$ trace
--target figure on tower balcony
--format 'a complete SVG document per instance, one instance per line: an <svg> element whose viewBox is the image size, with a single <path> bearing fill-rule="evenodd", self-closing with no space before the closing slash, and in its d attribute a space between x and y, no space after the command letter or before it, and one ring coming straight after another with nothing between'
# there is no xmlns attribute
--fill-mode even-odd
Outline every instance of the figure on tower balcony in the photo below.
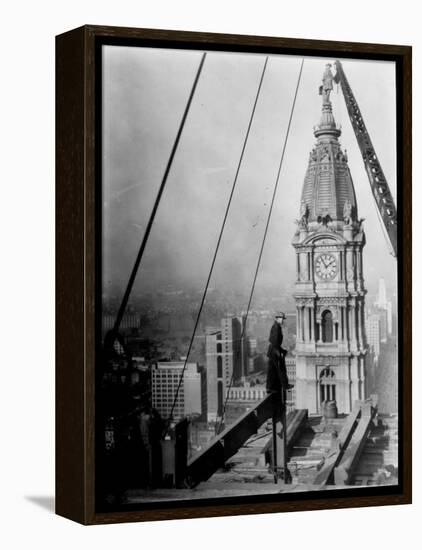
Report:
<svg viewBox="0 0 422 550"><path fill-rule="evenodd" d="M323 76L322 84L319 88L319 92L323 97L323 104L330 102L330 94L333 89L333 81L334 77L331 71L331 66L333 66L329 63L327 63L325 69Z"/></svg>
<svg viewBox="0 0 422 550"><path fill-rule="evenodd" d="M353 208L351 203L349 199L347 199L344 204L343 211L343 218L345 225L349 226L352 224L353 220L352 216Z"/></svg>
<svg viewBox="0 0 422 550"><path fill-rule="evenodd" d="M292 388L293 386L288 380L285 358L287 351L286 349L282 348L283 337L282 326L286 316L283 312L279 312L275 315L275 319L270 331L268 351L267 350L268 364L266 387L267 393L279 393L283 389L287 390Z"/></svg>
<svg viewBox="0 0 422 550"><path fill-rule="evenodd" d="M302 200L300 210L300 218L297 222L298 226L302 229L308 229L308 224L309 210L307 205L304 200Z"/></svg>

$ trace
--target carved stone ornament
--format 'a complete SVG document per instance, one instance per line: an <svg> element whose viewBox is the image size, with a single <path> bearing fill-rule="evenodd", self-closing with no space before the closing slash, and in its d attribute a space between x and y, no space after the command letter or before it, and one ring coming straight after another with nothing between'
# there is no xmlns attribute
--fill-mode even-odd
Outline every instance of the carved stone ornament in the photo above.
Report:
<svg viewBox="0 0 422 550"><path fill-rule="evenodd" d="M321 239L317 239L314 244L319 246L322 245L335 245L337 244L335 240L333 239L329 239L319 238Z"/></svg>
<svg viewBox="0 0 422 550"><path fill-rule="evenodd" d="M323 297L318 299L318 303L322 305L325 305L346 306L347 302L347 298L345 297Z"/></svg>
<svg viewBox="0 0 422 550"><path fill-rule="evenodd" d="M338 366L340 363L339 358L336 356L320 356L315 358L315 362L318 367L318 376L319 376L323 369L327 366Z"/></svg>
<svg viewBox="0 0 422 550"><path fill-rule="evenodd" d="M338 322L339 316L338 307L335 305L322 305L318 304L316 311L318 321L322 322L321 321L321 317L324 311L328 309L331 311L333 317L332 317L334 322Z"/></svg>
<svg viewBox="0 0 422 550"><path fill-rule="evenodd" d="M296 298L296 305L299 307L314 307L314 302L315 302L314 298Z"/></svg>

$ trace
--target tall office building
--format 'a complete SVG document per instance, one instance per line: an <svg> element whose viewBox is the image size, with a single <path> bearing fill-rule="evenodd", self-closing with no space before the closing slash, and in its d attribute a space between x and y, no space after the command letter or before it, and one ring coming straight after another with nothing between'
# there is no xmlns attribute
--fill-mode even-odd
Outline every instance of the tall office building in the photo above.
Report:
<svg viewBox="0 0 422 550"><path fill-rule="evenodd" d="M384 344L387 340L388 336L392 334L393 327L392 312L392 302L387 299L387 291L385 282L384 278L380 278L379 282L378 293L377 298L374 304L380 316L381 324L381 340Z"/></svg>
<svg viewBox="0 0 422 550"><path fill-rule="evenodd" d="M158 411L163 418L169 418L174 402L173 417L176 421L186 416L195 415L201 415L202 411L201 398L201 376L196 363L187 363L184 373L183 371L184 361L177 361L173 362L159 362L152 368L151 377L152 404ZM175 402L177 388L183 372L183 375L183 379Z"/></svg>
<svg viewBox="0 0 422 550"><path fill-rule="evenodd" d="M227 392L230 385L249 373L246 330L244 330L245 318L228 316L222 319L220 328L208 328L206 332L206 365L207 387L207 417L209 422L215 421L222 415Z"/></svg>
<svg viewBox="0 0 422 550"><path fill-rule="evenodd" d="M381 322L380 315L376 313L372 313L367 316L366 326L366 330L368 346L372 351L377 359L379 355L381 347Z"/></svg>

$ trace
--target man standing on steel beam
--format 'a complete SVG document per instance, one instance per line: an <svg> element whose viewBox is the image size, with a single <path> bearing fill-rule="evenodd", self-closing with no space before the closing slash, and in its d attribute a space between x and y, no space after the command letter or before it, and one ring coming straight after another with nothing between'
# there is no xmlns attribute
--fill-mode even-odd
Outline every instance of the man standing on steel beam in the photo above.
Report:
<svg viewBox="0 0 422 550"><path fill-rule="evenodd" d="M268 361L267 378L266 385L267 393L280 393L281 389L288 390L294 386L289 384L286 367L285 358L287 351L282 346L283 339L282 326L286 316L284 312L276 313L274 322L271 328L269 339L269 344L267 353Z"/></svg>

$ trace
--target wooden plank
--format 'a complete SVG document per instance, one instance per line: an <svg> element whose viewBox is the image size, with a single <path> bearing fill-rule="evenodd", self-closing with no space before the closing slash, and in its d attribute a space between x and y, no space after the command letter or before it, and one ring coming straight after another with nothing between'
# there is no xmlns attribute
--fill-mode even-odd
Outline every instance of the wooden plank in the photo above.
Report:
<svg viewBox="0 0 422 550"><path fill-rule="evenodd" d="M327 484L333 472L335 467L339 462L357 426L359 419L361 416L361 408L359 403L356 403L352 411L348 417L339 434L338 439L338 450L331 453L326 458L323 466L316 476L313 483L321 487Z"/></svg>
<svg viewBox="0 0 422 550"><path fill-rule="evenodd" d="M260 425L271 417L274 407L275 400L273 394L270 394L258 403L251 409L239 417L235 423L227 427L223 431L210 441L209 445L202 451L196 455L188 462L188 466L197 460L198 458L207 453L208 449L218 441L223 440L228 434L232 433L235 428L240 425L252 414L256 415L257 422Z"/></svg>
<svg viewBox="0 0 422 550"><path fill-rule="evenodd" d="M200 453L189 460L187 467L186 479L189 486L194 486L200 482L208 479L217 469L221 468L228 459L235 454L240 447L255 433L262 424L272 416L274 410L278 403L276 394L269 394L253 408L245 413L232 425L228 427L211 441L207 447Z"/></svg>
<svg viewBox="0 0 422 550"><path fill-rule="evenodd" d="M195 456L188 462L187 469L187 484L194 486L201 481L205 481L218 469L224 466L225 462L238 451L241 446L254 434L258 431L259 427L267 420L272 417L274 410L280 410L280 403L276 394L270 394L261 401L252 409L243 414L235 423L227 428L210 442L208 446L202 452ZM288 444L292 442L299 428L307 418L307 411L297 411L289 417L288 424Z"/></svg>
<svg viewBox="0 0 422 550"><path fill-rule="evenodd" d="M373 414L368 415L362 414L360 421L352 437L350 442L341 459L339 464L334 468L334 477L335 485L345 485L349 483L355 467L365 444L372 422Z"/></svg>

